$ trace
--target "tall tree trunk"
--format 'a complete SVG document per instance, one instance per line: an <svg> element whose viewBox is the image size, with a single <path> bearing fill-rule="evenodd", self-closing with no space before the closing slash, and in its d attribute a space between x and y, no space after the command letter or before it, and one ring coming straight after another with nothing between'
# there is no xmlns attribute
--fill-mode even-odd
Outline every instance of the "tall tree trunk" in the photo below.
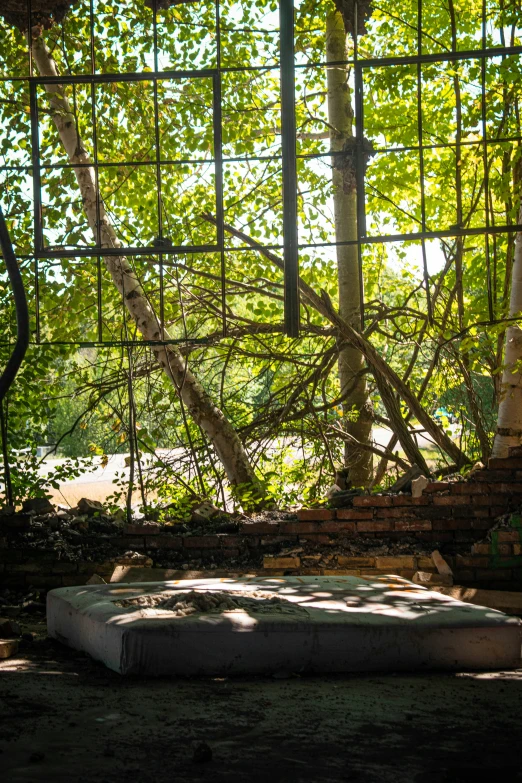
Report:
<svg viewBox="0 0 522 783"><path fill-rule="evenodd" d="M351 96L348 81L349 72L346 65L328 65L327 74L328 114L330 130L330 150L342 154L332 156L332 182L336 241L340 243L357 240L357 201L353 163L354 157L342 153L353 139ZM369 446L371 440L372 414L365 377L361 375L364 365L364 358L361 352L350 343L340 342L338 368L346 431L360 442ZM337 244L339 315L356 330L360 330L361 310L359 279L359 266L357 246ZM328 63L337 63L348 59L345 28L341 14L335 10L328 14L326 22L326 57ZM345 462L352 484L356 486L367 486L372 479L372 452L345 442Z"/></svg>
<svg viewBox="0 0 522 783"><path fill-rule="evenodd" d="M155 357L195 421L207 435L224 467L229 481L234 485L248 485L259 489L259 483L241 442L235 430L224 414L216 405L188 367L185 359L174 345L164 346L153 347ZM105 256L104 262L112 278L140 332L146 340L169 340L170 336L152 308L130 264L124 256ZM46 84L46 90L49 95L52 117L66 152L71 163L91 164L91 160L83 144L63 86L58 84ZM85 166L74 169L88 222L96 241L98 232L97 219L97 198L99 202L99 228L101 247L118 249L121 245L97 191L94 167ZM32 41L32 51L35 64L42 76L58 76L56 65L41 36Z"/></svg>
<svg viewBox="0 0 522 783"><path fill-rule="evenodd" d="M506 329L505 350L501 389L501 397L498 414L497 427L492 453L494 457L508 457L508 449L513 446L522 445L522 329L518 323L514 323ZM511 290L509 312L509 317L514 318L522 312L522 233L517 233L513 263L511 273ZM519 224L522 220L522 207L519 212Z"/></svg>

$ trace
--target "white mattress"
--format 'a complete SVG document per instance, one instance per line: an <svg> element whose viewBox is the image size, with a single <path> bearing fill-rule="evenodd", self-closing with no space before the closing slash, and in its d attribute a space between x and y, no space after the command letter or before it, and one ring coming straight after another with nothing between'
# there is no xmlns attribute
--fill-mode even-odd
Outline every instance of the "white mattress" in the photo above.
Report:
<svg viewBox="0 0 522 783"><path fill-rule="evenodd" d="M383 670L478 670L520 667L522 622L497 611L465 603L421 587L394 575L376 578L291 576L208 579L67 587L50 591L47 600L47 623L50 636L105 663L110 668L122 674L163 675L222 675L285 672L357 672ZM247 594L260 591L283 599L276 610L204 612L180 617L167 610L120 605L121 601L147 595L186 593L191 590Z"/></svg>

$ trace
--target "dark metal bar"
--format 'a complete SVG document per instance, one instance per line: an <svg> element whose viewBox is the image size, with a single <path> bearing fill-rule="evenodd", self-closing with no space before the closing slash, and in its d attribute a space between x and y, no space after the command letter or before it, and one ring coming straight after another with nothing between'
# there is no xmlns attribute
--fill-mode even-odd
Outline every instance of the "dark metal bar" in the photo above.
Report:
<svg viewBox="0 0 522 783"><path fill-rule="evenodd" d="M80 347L96 347L107 348L131 346L165 346L183 344L181 345L190 344L199 345L208 343L208 338L188 338L184 338L165 340L113 340L91 341L77 341L73 340L67 341L60 341L56 340L39 342L38 345L59 345L68 346L72 345ZM0 345L10 345L6 341L0 340ZM30 346L36 344L34 341L29 341Z"/></svg>
<svg viewBox="0 0 522 783"><path fill-rule="evenodd" d="M39 122L37 86L33 80L29 83L30 90L30 110L31 132L31 147L33 182L33 224L34 232L33 236L34 248L35 299L36 341L39 342L40 338L39 282L39 268L37 255L43 248L42 206L41 201L41 182L39 136Z"/></svg>
<svg viewBox="0 0 522 783"><path fill-rule="evenodd" d="M441 54L437 53L396 57L380 58L372 58L359 60L361 67L366 68L414 64L418 62L425 63L439 63L470 59L477 59L495 56L522 54L522 46L517 46L507 47L493 47L487 50L483 49L449 51Z"/></svg>
<svg viewBox="0 0 522 783"><path fill-rule="evenodd" d="M481 64L481 114L484 178L484 195L485 217L485 224L489 229L489 176L488 149L486 141L487 135L486 90L486 59L482 57ZM490 320L494 320L494 313L491 270L491 265L488 234L484 236L485 246L486 267L487 277L487 291L489 316ZM486 47L487 28L486 21L486 0L483 0L482 7L482 45L484 50Z"/></svg>
<svg viewBox="0 0 522 783"><path fill-rule="evenodd" d="M417 113L419 156L419 169L421 201L421 219L422 231L425 232L426 228L426 212L424 175L425 177L424 160L423 130L422 93L422 66L420 62L417 65ZM432 312L429 275L428 271L426 250L424 238L421 242L423 273L426 294L428 322L432 324ZM422 56L422 0L418 0L417 21L417 43L418 55Z"/></svg>
<svg viewBox="0 0 522 783"><path fill-rule="evenodd" d="M155 152L156 184L156 191L158 222L158 234L157 239L161 246L164 242L163 227L162 183L161 174L161 146L159 126L160 122L159 117L158 86L158 81L154 79L153 86L154 116L155 120ZM159 261L159 321L160 333L164 338L165 320L164 295L164 274L163 255L161 252L158 257ZM154 70L157 75L158 72L158 48L157 25L157 2L154 0L153 5L153 34L154 56Z"/></svg>
<svg viewBox="0 0 522 783"><path fill-rule="evenodd" d="M23 282L13 249L3 214L0 207L0 246L12 289L16 308L17 330L17 338L10 357L0 377L0 421L5 482L7 502L12 505L13 496L8 455L7 438L7 428L4 416L4 408L3 403L8 391L14 380L24 358L29 342L29 316L27 302Z"/></svg>
<svg viewBox="0 0 522 783"><path fill-rule="evenodd" d="M379 58L359 58L359 65L363 68L379 67L414 64L418 62L443 62L464 59L474 59L484 57L506 56L522 54L522 46L499 46L486 49L460 50L455 52L433 53L429 54ZM103 82L148 80L156 78L176 78L206 76L211 76L216 69L203 69L192 71L183 71L177 70L163 71L157 76L150 72L117 73L105 74L100 73L95 75L95 80ZM275 64L264 66L223 66L220 72L262 72L279 70L280 65ZM294 65L295 69L303 69L323 67L330 65L354 65L353 58L336 62L316 61L309 63ZM66 77L68 83L90 81L93 77L85 75L71 75ZM42 77L37 77L39 83L63 83L63 77ZM0 76L0 82L12 80L10 76ZM16 77L16 80L24 81L35 77Z"/></svg>
<svg viewBox="0 0 522 783"><path fill-rule="evenodd" d="M53 84L68 85L86 83L104 84L118 82L149 81L160 80L173 80L189 78L212 78L217 69L202 69L200 70L181 70L163 71L156 73L152 71L84 74L72 74L53 76L19 77L15 80L35 82L39 85ZM3 76L0 81L11 80Z"/></svg>
<svg viewBox="0 0 522 783"><path fill-rule="evenodd" d="M280 18L280 69L281 91L281 115L283 187L283 228L284 250L284 282L285 286L284 309L285 334L291 338L299 335L300 310L299 299L299 278L297 184L296 155L295 90L294 35L294 11L293 0L280 0L279 8Z"/></svg>
<svg viewBox="0 0 522 783"><path fill-rule="evenodd" d="M213 131L215 170L216 224L217 238L217 243L220 249L221 295L221 311L223 337L227 336L226 287L225 233L224 228L223 177L222 130L222 88L220 68L221 64L220 10L219 5L219 0L216 0L215 6L216 10L216 33L217 61L218 69L213 81Z"/></svg>
<svg viewBox="0 0 522 783"><path fill-rule="evenodd" d="M254 161L273 161L283 159L279 153L272 155L255 155L231 157L223 156L223 163ZM461 141L461 146L476 146L480 144L493 145L510 142L522 142L522 134L517 136L497 137L480 142L476 140ZM155 164L153 159L141 160L121 161L113 162L105 161L98 164L98 168L147 166ZM191 164L196 165L209 164L213 162L213 157L203 159L163 159L159 161L163 165L184 165ZM62 164L45 164L40 166L41 171L64 169L91 168L93 163L64 163ZM396 153L418 150L418 145L411 146L374 147L374 153L379 154ZM296 153L296 159L309 159L326 158L344 154L340 151L327 151L329 152L305 153ZM456 147L456 142L449 141L444 143L432 144L423 143L423 150L429 150L447 149ZM32 171L32 165L0 165L0 171L11 171L28 172Z"/></svg>
<svg viewBox="0 0 522 783"><path fill-rule="evenodd" d="M93 246L86 246L84 247L68 248L61 250L53 250L49 248L45 248L41 251L30 256L32 258L57 258L84 257L92 257L100 254L100 249ZM159 251L157 246L149 246L145 247L133 247L103 248L102 256L119 256L123 255L132 256L145 256L150 255L157 256ZM192 246L176 245L170 245L161 250L164 255L183 253L191 253L219 252L219 245L197 245Z"/></svg>
<svg viewBox="0 0 522 783"><path fill-rule="evenodd" d="M25 354L29 340L29 318L27 302L23 282L8 232L3 213L0 207L0 246L13 292L16 310L17 326L17 338L13 352L0 378L0 402L2 402L17 373Z"/></svg>
<svg viewBox="0 0 522 783"><path fill-rule="evenodd" d="M93 141L93 152L94 166L96 207L96 229L95 242L97 247L101 247L100 192L99 179L97 127L96 96L96 90L94 82L91 82L91 109ZM101 255L97 255L97 324L98 338L101 343L103 336L103 326L102 309L103 305L102 288L102 266ZM96 70L95 59L96 54L95 50L94 35L94 0L90 0L90 40L91 62L91 72L94 76ZM92 164L85 164L89 166Z"/></svg>
<svg viewBox="0 0 522 783"><path fill-rule="evenodd" d="M354 87L355 93L354 97L356 133L356 200L357 234L358 272L359 299L361 330L364 330L365 320L365 303L362 245L360 241L366 234L365 172L364 149L364 111L363 78L362 70L359 66L358 36L357 32L358 26L358 7L356 2L354 8Z"/></svg>

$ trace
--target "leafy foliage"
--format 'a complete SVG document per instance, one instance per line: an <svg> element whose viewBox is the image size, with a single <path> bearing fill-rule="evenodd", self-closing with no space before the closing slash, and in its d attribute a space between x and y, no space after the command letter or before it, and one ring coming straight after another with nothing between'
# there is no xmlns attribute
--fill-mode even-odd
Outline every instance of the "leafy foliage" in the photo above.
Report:
<svg viewBox="0 0 522 783"><path fill-rule="evenodd" d="M282 336L283 280L281 268L251 244L281 247L283 206L278 51L278 5L274 0L221 2L218 40L214 2L180 3L158 11L156 25L148 3L95 1L92 21L89 1L82 0L45 35L64 82L85 149L98 160L100 195L123 245L150 247L160 232L187 254L134 256L131 261L150 301L175 338L188 341L183 350L202 383L240 432L272 497L284 503L310 502L323 493L343 452L335 427L343 418L336 369L336 337L331 325L303 300L301 338L292 341ZM365 291L365 335L432 413L443 405L458 416L461 446L472 460L485 456L495 417L514 248L514 233L473 234L454 231L516 223L520 200L520 58L505 56L422 63L363 68L365 134L376 149L365 178L368 243L361 246ZM110 346L110 341L140 339L101 260L81 255L93 242L75 179L54 127L43 88L38 89L44 237L46 248L67 248L74 258L32 261L32 167L28 85L28 58L20 31L0 24L1 89L1 196L26 282L35 344L9 399L9 439L13 448L71 433L60 443L64 454L84 456L92 444L99 453L161 450L161 458L148 473L148 494L175 503L189 491L223 493L221 468L209 445L157 368L147 345L138 345L130 351ZM338 300L325 58L325 19L334 9L333 0L304 0L296 5L296 89L300 263L302 280ZM454 0L447 6L428 0L423 3L421 50L428 55L473 50L481 46L482 0ZM417 2L377 4L358 43L358 58L417 55ZM213 69L220 65L225 222L251 239L227 233L224 259L218 251L215 225L204 216L216 214L214 87L210 75L163 76L155 86L150 71ZM487 3L486 46L520 43L519 17L515 2ZM66 84L66 76L91 74L93 53L97 73L142 73L144 80L125 79L102 85ZM2 362L14 332L12 305L5 275L0 281L1 319L5 325ZM370 393L379 427L386 426L386 412L372 379ZM134 435L127 427L129 404L134 405L139 428ZM418 233L424 229L436 235L425 242L426 270ZM71 343L108 342L107 346L79 350ZM443 467L448 459L436 449L433 466ZM353 67L346 64L347 86L354 91ZM377 241L383 235L397 236L395 241ZM229 329L222 337L223 314ZM94 49L88 40L93 23Z"/></svg>

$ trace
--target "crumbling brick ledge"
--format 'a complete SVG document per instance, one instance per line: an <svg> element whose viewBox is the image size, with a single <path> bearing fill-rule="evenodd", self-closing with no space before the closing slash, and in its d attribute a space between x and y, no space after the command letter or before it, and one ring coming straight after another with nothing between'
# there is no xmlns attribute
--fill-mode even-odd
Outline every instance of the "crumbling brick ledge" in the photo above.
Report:
<svg viewBox="0 0 522 783"><path fill-rule="evenodd" d="M54 549L13 546L15 533L6 522L0 534L0 584L11 587L51 588L85 583L94 573L109 581L117 567L122 575L126 566L170 568L172 575L217 574L378 575L394 573L410 579L417 570L436 572L429 550L440 548L453 571L456 583L471 587L512 590L522 590L522 519L518 512L522 504L522 455L517 448L507 459L490 459L487 469L477 471L466 481L429 483L420 498L405 494L355 495L349 508L331 509L327 508L303 509L294 515L244 524L238 533L176 534L176 528L150 524L126 525L119 536L104 537L104 543L122 554L102 560L79 560L73 562L58 558ZM86 532L77 538L78 544L92 545L93 536ZM406 541L408 552L387 552L387 547L394 551Z"/></svg>

